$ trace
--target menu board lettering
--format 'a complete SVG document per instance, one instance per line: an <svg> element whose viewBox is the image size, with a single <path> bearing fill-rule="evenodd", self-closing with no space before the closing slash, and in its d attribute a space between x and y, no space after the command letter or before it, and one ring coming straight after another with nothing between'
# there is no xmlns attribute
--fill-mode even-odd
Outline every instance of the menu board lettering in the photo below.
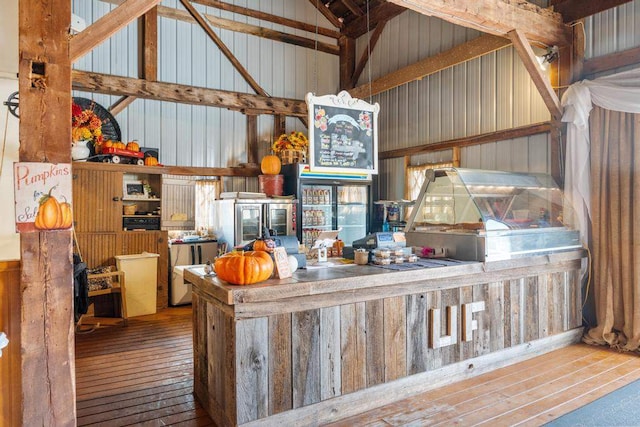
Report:
<svg viewBox="0 0 640 427"><path fill-rule="evenodd" d="M310 169L358 172L369 173L377 173L378 164L377 135L377 116L379 109L379 104L371 105L361 100L352 98L345 90L336 95L328 95L320 97L315 97L310 94L306 95L309 111Z"/></svg>

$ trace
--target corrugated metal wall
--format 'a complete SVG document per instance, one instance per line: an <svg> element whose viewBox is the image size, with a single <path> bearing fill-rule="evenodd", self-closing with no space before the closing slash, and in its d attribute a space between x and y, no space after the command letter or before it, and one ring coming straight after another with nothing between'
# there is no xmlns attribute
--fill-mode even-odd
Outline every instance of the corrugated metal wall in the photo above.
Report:
<svg viewBox="0 0 640 427"><path fill-rule="evenodd" d="M548 110L514 49L509 47L442 71L370 98L380 104L379 127L380 151L416 146L547 121L550 117ZM363 84L380 76L478 37L480 33L453 25L438 19L407 11L388 23L380 40L371 54L371 69L365 69L358 84ZM549 172L549 146L546 134L534 137L461 149L461 167L520 171ZM382 162L379 182L381 193L388 199L402 198L404 191L404 161L399 158ZM451 150L431 155L435 161L450 160ZM367 37L359 39L358 53L366 49ZM424 158L412 158L412 164L426 163Z"/></svg>
<svg viewBox="0 0 640 427"><path fill-rule="evenodd" d="M505 48L481 58L448 69L368 99L380 103L379 137L380 151L432 143L550 120L549 113L518 56L512 48ZM246 162L246 123L244 115L222 109L145 100L137 100L116 118L123 129L123 140L138 139L142 145L159 148L165 164L223 167ZM215 29L217 33L264 89L273 96L301 99L310 91L320 94L335 93L338 88L338 58L332 55L234 32ZM251 93L250 88L197 25L160 17L159 32L159 79L166 81ZM408 10L388 23L360 79L361 84L477 37L479 32L458 27ZM550 172L549 140L545 134L462 149L461 161L462 167L540 172ZM635 1L587 19L585 23L587 59L640 45L640 0ZM137 76L137 52L128 46L137 46L137 25L133 23L75 64L76 68L132 77ZM265 1L235 0L234 4L327 27L332 27L308 2L297 0ZM388 199L401 198L403 194L403 159L381 161L379 183L382 197ZM107 3L75 0L73 12L92 22L115 7ZM217 10L197 6L204 13L280 30L280 26ZM273 125L271 116L259 116L261 154L266 152ZM257 191L257 180L225 179L225 190ZM118 98L109 96L77 93L78 96L93 97L106 108ZM289 117L286 128L304 130L299 120ZM357 60L366 48L366 35L357 42ZM164 0L162 6L182 8L178 0ZM450 156L450 151L429 155L440 161ZM416 156L411 163L424 163L426 158ZM547 0L535 0L536 5L547 6ZM314 38L314 34L297 31L299 35ZM319 41L330 41L320 36Z"/></svg>
<svg viewBox="0 0 640 427"><path fill-rule="evenodd" d="M124 140L138 139L142 146L159 148L162 163L171 165L221 167L234 166L247 161L246 144L246 117L240 113L217 108L138 99L116 117ZM310 91L318 94L335 93L338 86L338 56L245 34L214 28L214 30L263 89L272 96L301 99ZM255 93L198 25L160 16L158 28L158 76L161 81L248 93ZM77 62L74 68L109 74L138 77L137 55L138 35L135 21ZM309 2L296 0L266 1L236 0L229 3L330 28L330 24ZM195 5L198 10L207 14L315 39L316 35L212 8ZM115 7L107 2L75 0L72 10L90 24ZM273 116L261 115L258 120L261 155L267 152L273 128ZM226 190L257 190L257 179L225 179ZM74 96L93 98L107 109L118 97L88 93L74 92ZM305 130L299 119L287 118L287 130ZM163 0L162 6L184 9L178 0ZM335 43L335 40L317 35L318 41Z"/></svg>

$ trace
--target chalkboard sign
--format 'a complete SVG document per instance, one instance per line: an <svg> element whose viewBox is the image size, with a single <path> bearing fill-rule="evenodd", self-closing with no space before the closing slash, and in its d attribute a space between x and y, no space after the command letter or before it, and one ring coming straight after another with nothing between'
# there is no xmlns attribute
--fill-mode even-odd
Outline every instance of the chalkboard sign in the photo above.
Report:
<svg viewBox="0 0 640 427"><path fill-rule="evenodd" d="M344 171L362 173L377 174L378 162L377 118L379 110L379 104L372 105L359 99L352 98L348 92L342 91L337 95L328 95L317 97L309 93L306 97L309 114L309 164L311 170Z"/></svg>

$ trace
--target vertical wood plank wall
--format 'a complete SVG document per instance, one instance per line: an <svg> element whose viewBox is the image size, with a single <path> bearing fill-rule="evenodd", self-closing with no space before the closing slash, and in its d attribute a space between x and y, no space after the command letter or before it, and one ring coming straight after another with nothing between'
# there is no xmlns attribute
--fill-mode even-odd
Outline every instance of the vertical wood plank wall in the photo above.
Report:
<svg viewBox="0 0 640 427"><path fill-rule="evenodd" d="M578 275L573 271L559 271L520 278L432 291L269 316L260 318L234 320L229 306L204 301L195 295L194 311L195 367L197 396L202 387L208 387L209 402L202 402L211 414L222 414L215 421L222 425L232 425L235 416L240 424L384 383L577 328L582 324L580 304L581 299ZM440 331L436 331L436 337L447 335L446 306L457 306L457 339L453 345L436 348L429 346L430 315L431 309L440 309ZM471 341L462 341L460 304L484 300L485 310L472 314L478 325ZM222 322L234 324L235 338L225 335ZM200 324L201 319L207 319L207 325ZM234 383L242 386L234 390Z"/></svg>
<svg viewBox="0 0 640 427"><path fill-rule="evenodd" d="M0 425L7 426L18 426L22 424L20 395L22 395L21 389L20 334L21 311L20 306L20 261L0 261L0 331L6 334L9 340L9 345L2 350L2 357L0 357Z"/></svg>

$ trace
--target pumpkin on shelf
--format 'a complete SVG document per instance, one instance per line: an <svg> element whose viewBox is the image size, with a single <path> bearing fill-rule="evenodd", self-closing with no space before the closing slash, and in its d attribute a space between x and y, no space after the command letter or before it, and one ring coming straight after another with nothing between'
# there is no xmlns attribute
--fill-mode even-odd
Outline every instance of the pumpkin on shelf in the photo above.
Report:
<svg viewBox="0 0 640 427"><path fill-rule="evenodd" d="M273 154L268 155L264 156L261 162L261 170L263 174L268 175L278 175L281 170L281 161L279 157Z"/></svg>
<svg viewBox="0 0 640 427"><path fill-rule="evenodd" d="M137 141L131 141L126 144L126 148L127 150L136 152L140 151L139 145Z"/></svg>
<svg viewBox="0 0 640 427"><path fill-rule="evenodd" d="M269 253L262 251L233 251L225 254L217 258L214 263L215 272L219 278L235 285L248 285L264 281L273 275L274 264Z"/></svg>
<svg viewBox="0 0 640 427"><path fill-rule="evenodd" d="M151 156L147 156L144 160L144 164L148 166L155 166L159 165L158 159L155 157Z"/></svg>

